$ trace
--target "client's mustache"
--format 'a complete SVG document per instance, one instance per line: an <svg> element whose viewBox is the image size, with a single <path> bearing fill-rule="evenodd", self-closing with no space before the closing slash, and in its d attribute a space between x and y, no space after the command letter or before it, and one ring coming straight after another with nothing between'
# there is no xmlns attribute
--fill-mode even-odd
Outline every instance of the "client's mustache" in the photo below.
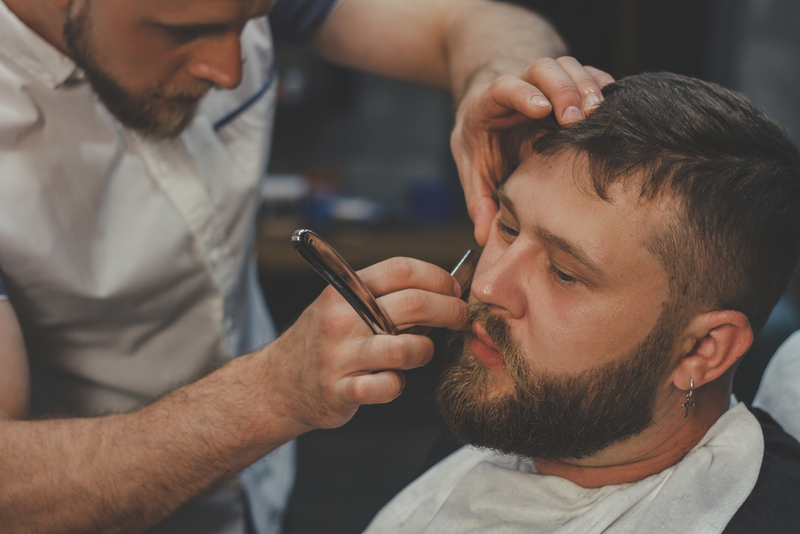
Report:
<svg viewBox="0 0 800 534"><path fill-rule="evenodd" d="M487 335L500 351L506 363L508 371L516 383L518 388L525 390L530 389L531 380L529 371L520 347L511 336L510 327L507 320L501 316L492 312L491 307L479 301L473 300L468 303L468 319L471 324L477 321L484 323ZM473 335L470 331L466 340L471 339Z"/></svg>
<svg viewBox="0 0 800 534"><path fill-rule="evenodd" d="M483 322L488 336L493 343L497 346L504 355L516 350L515 345L511 338L507 322L501 317L492 313L490 307L486 304L476 300L473 300L468 303L468 320L470 324L476 322Z"/></svg>

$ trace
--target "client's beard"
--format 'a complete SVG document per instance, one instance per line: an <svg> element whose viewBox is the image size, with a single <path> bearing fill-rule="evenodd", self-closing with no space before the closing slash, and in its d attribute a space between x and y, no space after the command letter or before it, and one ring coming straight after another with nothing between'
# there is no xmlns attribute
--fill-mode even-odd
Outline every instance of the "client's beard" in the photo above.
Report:
<svg viewBox="0 0 800 534"><path fill-rule="evenodd" d="M545 460L587 457L644 430L652 421L656 393L669 364L674 327L664 314L643 342L623 358L600 366L577 375L550 375L533 373L509 334L509 327L503 318L490 314L488 307L480 303L471 303L470 320L485 321L488 336L499 348L507 363L507 370L514 384L513 392L505 395L489 394L487 387L491 373L468 350L473 334L461 334L451 341L452 347L437 394L437 400L446 422L453 433L462 442L520 456Z"/></svg>
<svg viewBox="0 0 800 534"><path fill-rule="evenodd" d="M87 1L77 14L67 20L63 29L63 36L74 61L84 72L93 90L104 105L123 125L137 131L144 136L158 140L177 137L192 122L198 107L198 102L185 105L159 105L157 99L173 99L182 98L196 100L202 97L213 87L212 83L198 80L185 87L168 89L153 89L142 95L132 94L121 86L97 63L96 56L88 38L91 26L90 9L91 2Z"/></svg>

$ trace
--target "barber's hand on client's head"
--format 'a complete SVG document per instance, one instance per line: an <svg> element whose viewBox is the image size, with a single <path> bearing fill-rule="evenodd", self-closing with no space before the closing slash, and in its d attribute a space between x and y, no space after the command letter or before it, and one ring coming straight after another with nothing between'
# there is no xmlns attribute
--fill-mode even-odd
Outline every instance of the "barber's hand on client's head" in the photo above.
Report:
<svg viewBox="0 0 800 534"><path fill-rule="evenodd" d="M304 312L293 326L261 353L270 360L269 387L275 389L275 398L284 414L297 422L303 431L315 428L333 428L348 422L360 405L390 402L401 393L405 382L401 371L421 366L429 362L433 354L433 343L429 337L409 334L393 335L374 335L352 308L332 287L328 287ZM431 264L407 258L393 258L360 271L359 275L378 300L379 304L400 331L415 325L461 329L466 328L467 306L460 298L461 290L449 273Z"/></svg>
<svg viewBox="0 0 800 534"><path fill-rule="evenodd" d="M490 83L476 79L467 89L458 107L455 126L451 136L451 147L464 190L469 214L475 225L475 238L481 246L485 245L491 222L497 210L496 187L511 171L505 154L518 143L514 135L515 128L529 121L546 117L552 112L560 124L564 125L581 119L602 101L601 88L614 80L607 73L579 63L572 57L563 57L558 59L544 58L535 62L520 76L500 76Z"/></svg>

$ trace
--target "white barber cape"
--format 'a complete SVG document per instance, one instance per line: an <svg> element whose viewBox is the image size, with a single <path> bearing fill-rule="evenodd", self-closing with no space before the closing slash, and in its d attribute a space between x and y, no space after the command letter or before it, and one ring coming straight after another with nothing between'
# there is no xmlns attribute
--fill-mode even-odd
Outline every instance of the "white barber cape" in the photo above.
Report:
<svg viewBox="0 0 800 534"><path fill-rule="evenodd" d="M583 488L563 478L537 474L531 461L467 446L447 457L406 488L381 511L366 530L367 534L388 533L433 533L440 534L474 532L489 533L556 533L560 534L625 533L720 533L753 489L759 473L764 449L763 435L759 423L743 404L738 404L724 414L697 445L680 462L661 472L637 482L596 488Z"/></svg>
<svg viewBox="0 0 800 534"><path fill-rule="evenodd" d="M753 402L753 406L762 409L770 414L791 436L800 441L800 393L800 330L790 336L779 348L770 360L765 370Z"/></svg>

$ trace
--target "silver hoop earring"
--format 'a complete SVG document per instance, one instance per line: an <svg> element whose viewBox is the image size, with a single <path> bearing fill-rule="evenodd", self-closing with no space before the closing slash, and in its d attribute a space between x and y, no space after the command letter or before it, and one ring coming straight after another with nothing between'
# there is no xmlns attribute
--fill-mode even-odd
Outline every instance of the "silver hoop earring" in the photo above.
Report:
<svg viewBox="0 0 800 534"><path fill-rule="evenodd" d="M693 392L693 378L690 377L690 388L686 395L686 401L680 406L686 410L685 415L685 419L689 419L689 409L694 407L695 405L691 400Z"/></svg>

